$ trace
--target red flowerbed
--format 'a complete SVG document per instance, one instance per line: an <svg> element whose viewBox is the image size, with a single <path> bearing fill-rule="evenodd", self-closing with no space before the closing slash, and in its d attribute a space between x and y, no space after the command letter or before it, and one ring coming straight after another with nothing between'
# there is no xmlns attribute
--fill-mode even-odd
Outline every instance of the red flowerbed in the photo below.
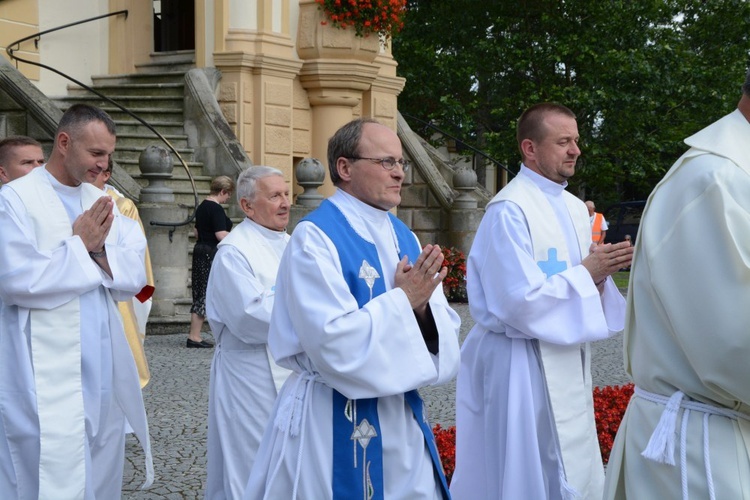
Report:
<svg viewBox="0 0 750 500"><path fill-rule="evenodd" d="M608 463L609 456L614 442L614 439L634 390L634 386L632 383L621 386L607 386L600 388L595 388L593 394L596 425L603 462Z"/></svg>
<svg viewBox="0 0 750 500"><path fill-rule="evenodd" d="M595 388L593 393L596 424L602 458L604 463L608 462L615 436L623 417L634 388L633 384L627 384L622 386L608 386L600 388ZM438 449L446 477L450 484L455 467L455 453L456 431L455 426L445 429L438 424L433 429Z"/></svg>
<svg viewBox="0 0 750 500"><path fill-rule="evenodd" d="M433 431L445 475L448 483L450 483L455 467L455 454L456 432L455 426L445 429L441 428L440 423L434 426Z"/></svg>

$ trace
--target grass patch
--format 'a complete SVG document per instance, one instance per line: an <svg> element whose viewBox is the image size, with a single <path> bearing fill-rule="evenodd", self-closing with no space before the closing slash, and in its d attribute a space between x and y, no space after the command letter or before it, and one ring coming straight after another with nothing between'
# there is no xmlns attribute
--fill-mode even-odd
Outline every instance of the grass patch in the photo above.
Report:
<svg viewBox="0 0 750 500"><path fill-rule="evenodd" d="M627 288L629 280L630 274L628 270L624 272L618 272L612 275L616 285L619 288Z"/></svg>

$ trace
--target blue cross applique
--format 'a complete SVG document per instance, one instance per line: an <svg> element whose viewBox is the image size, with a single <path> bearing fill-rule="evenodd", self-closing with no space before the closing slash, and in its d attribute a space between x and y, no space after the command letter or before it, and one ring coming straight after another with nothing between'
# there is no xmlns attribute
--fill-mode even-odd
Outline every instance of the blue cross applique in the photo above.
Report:
<svg viewBox="0 0 750 500"><path fill-rule="evenodd" d="M542 261L536 262L542 271L546 274L547 278L549 278L554 275L563 271L567 269L567 263L564 261L557 261L557 248L550 248L548 251L548 261Z"/></svg>

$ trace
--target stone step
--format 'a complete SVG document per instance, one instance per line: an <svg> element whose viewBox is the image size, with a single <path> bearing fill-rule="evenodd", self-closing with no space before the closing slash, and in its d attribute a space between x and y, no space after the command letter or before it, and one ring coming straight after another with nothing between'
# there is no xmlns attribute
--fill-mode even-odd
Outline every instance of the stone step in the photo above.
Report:
<svg viewBox="0 0 750 500"><path fill-rule="evenodd" d="M192 297L185 297L187 298L175 299L175 311L176 315L183 315L189 318L190 314L190 309L192 305Z"/></svg>
<svg viewBox="0 0 750 500"><path fill-rule="evenodd" d="M163 185L171 189L176 193L189 193L192 197L192 192L191 185L186 176L182 178L165 179ZM203 193L208 194L210 190L210 177L201 176L197 178L194 178L195 185L200 197ZM148 187L150 184L148 178L138 175L131 175L134 180L143 188ZM192 205L193 200L191 197L190 204Z"/></svg>
<svg viewBox="0 0 750 500"><path fill-rule="evenodd" d="M163 109L177 109L182 111L184 104L184 96L137 96L121 95L109 95L108 97L127 108L141 108L145 107ZM105 104L111 106L113 106L97 96L89 95L79 95L75 96L53 97L52 99L58 107L64 111L75 103L83 103L101 107Z"/></svg>
<svg viewBox="0 0 750 500"><path fill-rule="evenodd" d="M158 96L162 97L171 96L179 96L181 99L184 95L184 83L178 83L130 84L106 85L97 85L92 88L98 92L109 97L114 95L121 96ZM69 97L82 96L89 96L94 95L88 90L76 85L67 87Z"/></svg>
<svg viewBox="0 0 750 500"><path fill-rule="evenodd" d="M139 161L139 157L134 156L122 156L118 155L119 151L116 151L115 158L119 165L132 175L140 175ZM172 163L174 168L172 173L173 177L188 178L181 163L173 156L172 159ZM185 162L191 173L197 172L192 176L201 175L203 164L202 162L190 161L186 160ZM183 156L183 160L187 157ZM206 178L210 180L210 176Z"/></svg>
<svg viewBox="0 0 750 500"><path fill-rule="evenodd" d="M165 147L158 137L149 131L149 134L129 133L120 133L119 130L117 134L118 144L130 147L137 147L143 149L152 144L156 144ZM188 140L187 136L174 134L162 134L167 141L178 151L182 149L186 149Z"/></svg>
<svg viewBox="0 0 750 500"><path fill-rule="evenodd" d="M118 144L115 153L118 157L127 158L133 158L137 160L144 148L145 147L133 144ZM179 148L175 147L175 148L184 161L188 162L192 161L195 150L192 148ZM173 151L169 150L167 146L154 135L152 136L154 140L153 145L167 149L172 157L172 162L177 162L177 158Z"/></svg>
<svg viewBox="0 0 750 500"><path fill-rule="evenodd" d="M137 163L133 163L132 160L121 160L115 157L115 160L127 173L141 184L144 185L148 184L147 177L143 176ZM209 185L212 177L203 175L202 163L196 162L189 162L188 167L191 175L195 183ZM189 178L181 164L175 164L172 173L172 177L170 182L181 182L189 183Z"/></svg>
<svg viewBox="0 0 750 500"><path fill-rule="evenodd" d="M184 122L184 114L182 109L170 109L146 108L127 108L133 113L142 119L150 123L156 121L160 121L166 123L178 123L182 125ZM107 103L99 107L110 115L116 122L120 120L134 120L130 115L116 107Z"/></svg>
<svg viewBox="0 0 750 500"><path fill-rule="evenodd" d="M180 307L180 313L169 317L157 317L153 315L149 317L147 327L147 335L165 335L185 333L186 337L189 330L190 320L190 306L187 306L187 313L183 313L184 307ZM176 306L174 311L177 311Z"/></svg>
<svg viewBox="0 0 750 500"><path fill-rule="evenodd" d="M159 52L152 52L150 55L151 61L146 63L136 64L136 71L140 74L148 73L146 74L169 72L173 71L178 72L186 72L195 67L195 50L183 50L181 51Z"/></svg>
<svg viewBox="0 0 750 500"><path fill-rule="evenodd" d="M184 83L185 72L181 71L171 71L156 71L149 73L136 73L128 74L106 75L92 76L92 81L95 87L101 85L107 86L136 83L141 84L176 83Z"/></svg>
<svg viewBox="0 0 750 500"><path fill-rule="evenodd" d="M184 127L182 122L172 122L160 120L145 120L162 135L175 135L184 134ZM140 122L134 119L121 120L115 119L115 123L117 128L117 135L123 134L144 133L151 130Z"/></svg>

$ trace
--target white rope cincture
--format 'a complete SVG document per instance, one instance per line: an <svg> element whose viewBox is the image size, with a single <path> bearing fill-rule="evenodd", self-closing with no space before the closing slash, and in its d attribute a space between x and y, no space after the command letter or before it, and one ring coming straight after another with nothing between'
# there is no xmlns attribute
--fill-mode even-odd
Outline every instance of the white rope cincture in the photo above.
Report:
<svg viewBox="0 0 750 500"><path fill-rule="evenodd" d="M703 418L703 425L704 433L703 431L704 443L704 460L710 500L716 500L715 492L710 461L710 454L709 452L710 448L708 426L709 413L704 413Z"/></svg>
<svg viewBox="0 0 750 500"><path fill-rule="evenodd" d="M647 397L643 398L654 402L667 405L656 427L650 438L646 449L642 452L642 456L659 463L664 463L674 466L674 443L677 413L679 409L684 395L681 391L676 391L665 403L663 400L655 401ZM636 386L635 394L640 396L638 389Z"/></svg>
<svg viewBox="0 0 750 500"><path fill-rule="evenodd" d="M282 464L289 437L295 437L301 434L300 445L298 452L293 489L292 499L296 498L301 468L301 460L305 438L304 428L309 404L311 399L310 394L315 376L309 373L297 374L297 379L279 408L274 424L284 435L278 461L266 483L268 485L272 484Z"/></svg>
<svg viewBox="0 0 750 500"><path fill-rule="evenodd" d="M688 488L687 465L687 425L690 413L690 409L685 409L682 416L682 420L680 440L680 457L681 479L682 496L683 500L688 500Z"/></svg>
<svg viewBox="0 0 750 500"><path fill-rule="evenodd" d="M743 420L750 421L750 415L739 412L726 408L684 399L684 393L677 391L670 397L657 394L635 387L634 395L651 402L664 405L665 408L646 448L641 454L646 458L661 463L665 463L674 466L674 447L677 413L681 407L683 411L680 434L680 459L682 496L683 500L688 500L687 463L687 424L691 411L702 412L703 444L703 458L709 496L710 500L716 500L715 490L710 462L709 416L714 415L720 416L734 420Z"/></svg>

